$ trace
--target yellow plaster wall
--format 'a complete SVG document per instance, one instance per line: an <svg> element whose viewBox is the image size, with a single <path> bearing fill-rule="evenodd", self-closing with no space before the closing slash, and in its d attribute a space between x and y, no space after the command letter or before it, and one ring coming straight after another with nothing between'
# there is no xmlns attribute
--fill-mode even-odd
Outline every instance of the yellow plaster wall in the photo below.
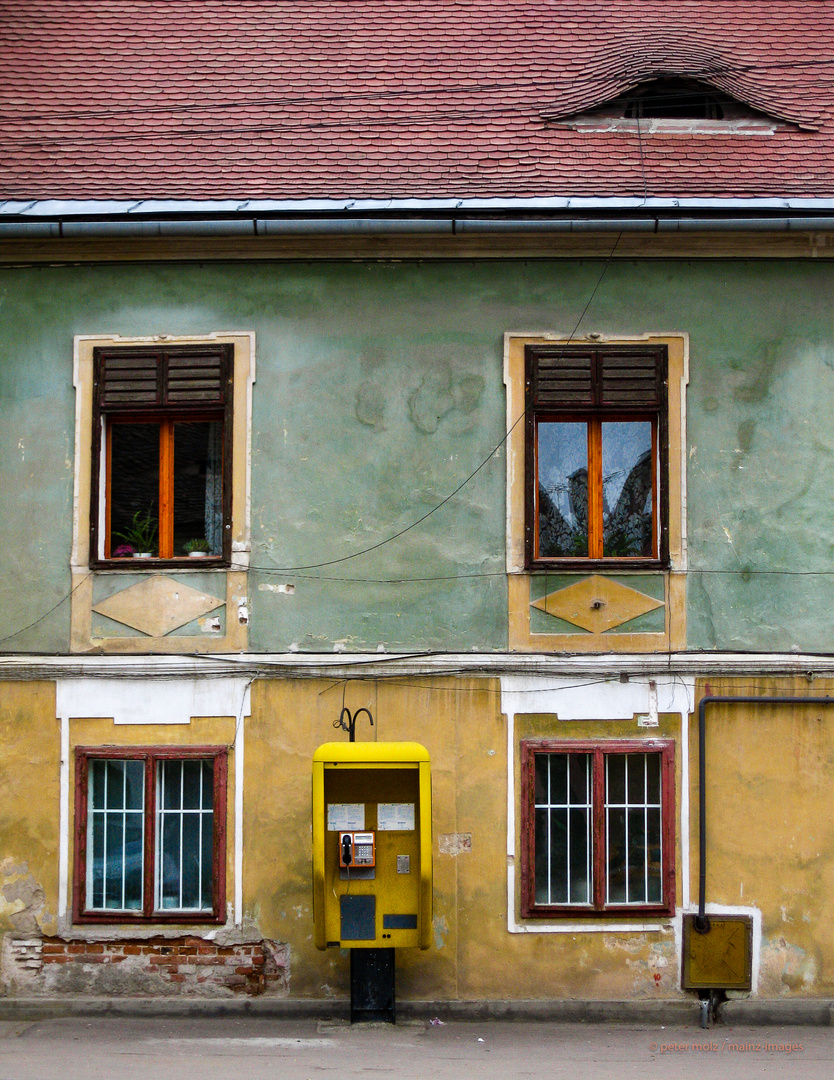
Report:
<svg viewBox="0 0 834 1080"><path fill-rule="evenodd" d="M434 903L433 941L429 951L403 950L397 956L397 995L403 999L520 999L558 997L614 998L678 993L672 929L619 934L591 933L510 934L507 929L506 719L501 715L498 680L430 679L348 683L264 680L252 686L252 718L247 725L244 833L244 911L267 937L290 943L292 954L290 993L294 996L345 996L348 992L349 956L338 950L317 951L313 946L311 902L311 756L318 744L347 736L333 733L332 723L341 709L343 690L348 709L370 708L377 726L370 728L364 716L358 723L357 740L416 740L428 749L432 762ZM564 724L553 717L517 717L517 740L535 735L637 737L637 722ZM471 850L454 855L441 850L455 834L471 834ZM679 720L665 716L650 736L679 738Z"/></svg>
<svg viewBox="0 0 834 1080"><path fill-rule="evenodd" d="M349 709L370 708L377 726L359 720L357 740L417 740L427 747L432 759L434 902L433 940L429 951L402 950L397 957L397 995L403 999L657 998L681 995L672 919L650 920L656 928L612 931L583 931L582 920L563 933L509 933L507 927L506 719L501 715L497 680L424 679L350 683L264 680L252 686L252 720L247 722L244 836L244 912L266 937L290 943L292 996L346 996L350 957L336 949L319 952L313 947L311 901L311 755L319 744L348 737L332 730L344 700ZM763 932L759 995L830 995L832 988L834 828L830 787L834 754L831 720L813 708L756 711L736 705L732 718L717 707L709 721L708 790L710 841L708 901L761 909ZM635 720L567 723L552 715L516 716L514 768L517 807L520 784L518 746L523 738L669 738L675 741L676 800L679 809L683 751L679 717L661 714L659 729L639 729ZM693 716L690 743L691 900L697 900L697 722ZM761 691L809 693L807 682L757 682ZM471 834L471 850L455 855L441 850L455 834ZM676 885L678 906L682 903L681 822L676 820ZM714 692L750 692L750 684L713 683ZM521 865L516 837L516 888ZM823 694L827 689L816 682L812 692Z"/></svg>
<svg viewBox="0 0 834 1080"><path fill-rule="evenodd" d="M48 933L54 933L58 894L58 869L60 750L59 722L56 718L54 684L45 682L20 682L2 681L0 685L0 873L0 932L31 933L39 928Z"/></svg>
<svg viewBox="0 0 834 1080"><path fill-rule="evenodd" d="M756 907L762 912L761 997L786 995L831 996L834 991L834 711L834 706L810 705L712 705L706 710L707 835L707 902ZM834 679L807 680L804 676L793 679L709 679L712 694L834 696ZM693 901L697 900L698 864L697 777L697 717L691 728L691 805ZM698 698L706 691L704 681L698 683Z"/></svg>

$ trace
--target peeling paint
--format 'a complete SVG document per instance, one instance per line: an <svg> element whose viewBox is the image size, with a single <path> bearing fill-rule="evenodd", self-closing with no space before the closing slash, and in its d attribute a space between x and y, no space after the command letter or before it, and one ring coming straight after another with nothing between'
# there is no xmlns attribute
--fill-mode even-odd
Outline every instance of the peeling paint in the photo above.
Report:
<svg viewBox="0 0 834 1080"><path fill-rule="evenodd" d="M440 853L455 856L472 852L472 837L470 833L454 833L452 834L443 834L438 837L438 847Z"/></svg>
<svg viewBox="0 0 834 1080"><path fill-rule="evenodd" d="M758 991L761 996L774 996L792 993L807 993L813 990L818 976L818 965L815 957L796 945L790 943L783 937L762 940L760 974Z"/></svg>

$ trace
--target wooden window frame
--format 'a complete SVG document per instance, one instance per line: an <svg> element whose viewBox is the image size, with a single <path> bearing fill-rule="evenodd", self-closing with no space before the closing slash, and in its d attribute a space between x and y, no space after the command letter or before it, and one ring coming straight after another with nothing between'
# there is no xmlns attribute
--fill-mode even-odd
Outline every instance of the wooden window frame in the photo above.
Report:
<svg viewBox="0 0 834 1080"><path fill-rule="evenodd" d="M172 747L76 747L75 754L75 832L73 898L73 922L80 924L146 924L151 923L216 924L225 922L227 785L228 781L227 748L214 746ZM154 909L156 833L156 804L157 763L164 760L184 760L212 759L214 775L212 887L212 911L158 911ZM87 831L89 800L88 786L89 764L91 760L143 760L145 764L145 794L143 904L141 912L115 909L87 909L86 904L87 870Z"/></svg>
<svg viewBox="0 0 834 1080"><path fill-rule="evenodd" d="M521 743L521 908L523 918L595 918L611 916L669 916L675 913L675 745L673 740L526 740ZM535 759L538 754L592 754L593 784L592 791L593 821L592 830L593 902L587 905L573 904L541 904L536 902L535 889ZM605 806L604 765L606 755L624 755L631 753L661 753L661 772L662 902L658 904L605 904Z"/></svg>
<svg viewBox="0 0 834 1080"><path fill-rule="evenodd" d="M668 413L667 405L668 351L666 345L603 345L595 346L536 344L525 347L525 569L535 571L575 570L664 569L669 568ZM618 421L652 422L653 556L603 556L603 537L602 423ZM538 425L542 422L586 423L588 435L588 556L541 556L538 549L539 532L538 519ZM639 400L630 403L618 397L615 403L603 399L603 366L605 357L635 356L654 359L656 385L655 400L649 404ZM576 357L580 355L590 357L589 387L550 395L551 400L543 400L538 381L540 357Z"/></svg>
<svg viewBox="0 0 834 1080"><path fill-rule="evenodd" d="M195 569L194 561L185 556L173 556L174 504L174 425L179 422L222 422L222 554L214 556L208 554L199 560L199 569L231 566L232 557L232 502L233 388L234 350L231 344L203 345L133 346L96 347L93 351L94 369L93 430L90 526L90 565L92 569L150 570L159 566ZM111 504L111 446L113 426L121 423L160 424L159 457L158 521L159 555L140 561L112 557L110 522ZM169 360L179 358L217 359L221 372L216 385L208 392L195 388L192 400L183 400L181 393L174 392L169 375ZM152 389L148 383L134 394L114 394L112 400L108 397L103 373L104 365L116 358L156 364L156 385Z"/></svg>

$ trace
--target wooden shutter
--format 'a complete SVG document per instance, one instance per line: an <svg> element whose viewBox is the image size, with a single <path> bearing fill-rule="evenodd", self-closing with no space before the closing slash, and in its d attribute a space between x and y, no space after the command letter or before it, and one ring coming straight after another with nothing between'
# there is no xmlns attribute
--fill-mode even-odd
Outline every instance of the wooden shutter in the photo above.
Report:
<svg viewBox="0 0 834 1080"><path fill-rule="evenodd" d="M96 397L99 408L108 412L147 410L169 407L180 409L224 407L227 397L227 382L231 368L231 345L177 347L169 349L152 347L96 349L94 355L96 370Z"/></svg>
<svg viewBox="0 0 834 1080"><path fill-rule="evenodd" d="M618 349L600 352L598 402L601 406L658 409L662 402L662 391L664 376L661 350L657 348L645 349Z"/></svg>
<svg viewBox="0 0 834 1080"><path fill-rule="evenodd" d="M96 349L95 353L96 367L96 384L99 404L103 407L153 407L161 404L161 353L152 351L122 350L112 350Z"/></svg>
<svg viewBox="0 0 834 1080"><path fill-rule="evenodd" d="M570 349L536 346L527 346L528 405L538 408L564 408L589 407L594 404L593 389L594 351L589 349Z"/></svg>
<svg viewBox="0 0 834 1080"><path fill-rule="evenodd" d="M536 410L595 410L600 408L634 410L660 410L664 399L665 369L665 348L620 346L595 347L579 346L526 346L527 383L527 407Z"/></svg>
<svg viewBox="0 0 834 1080"><path fill-rule="evenodd" d="M222 405L225 399L225 369L223 349L196 349L192 350L179 350L165 355L166 377L164 381L165 404L178 406L187 405L211 406Z"/></svg>

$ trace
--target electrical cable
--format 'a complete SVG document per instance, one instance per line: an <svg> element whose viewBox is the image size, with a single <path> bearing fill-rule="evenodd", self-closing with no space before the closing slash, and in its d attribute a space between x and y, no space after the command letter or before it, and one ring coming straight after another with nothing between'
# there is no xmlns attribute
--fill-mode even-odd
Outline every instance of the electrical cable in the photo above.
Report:
<svg viewBox="0 0 834 1080"><path fill-rule="evenodd" d="M505 444L516 427L526 417L530 406L526 406L518 418L513 422L500 441L481 462L455 489L432 508L409 525L399 530L385 539L351 554L335 559L292 567L274 568L282 572L290 572L327 567L343 563L383 547L409 532L433 515L452 499L480 472ZM618 233L593 289L574 327L563 344L570 343L577 332L605 276L623 233Z"/></svg>
<svg viewBox="0 0 834 1080"><path fill-rule="evenodd" d="M52 607L32 622L12 633L0 638L0 645L9 641L37 625L60 607L92 576L92 572L87 572L81 580Z"/></svg>
<svg viewBox="0 0 834 1080"><path fill-rule="evenodd" d="M176 105L161 102L156 105L109 107L101 109L70 110L24 113L0 113L0 122L18 123L39 120L61 120L105 118L115 116L139 116L157 113L205 112L232 109L302 106L341 105L364 101L398 100L406 98L446 97L458 94L505 92L516 89L528 91L533 87L542 91L546 88L575 90L576 83L563 76L550 79L494 81L437 85L438 87L356 92L341 92L317 95L296 95L243 98L214 102L198 101ZM735 64L717 64L644 77L643 81L656 78L694 79L745 73L833 66L834 59L806 59L771 63ZM611 73L596 75L583 68L584 84L606 83L612 80ZM803 79L798 85L811 85Z"/></svg>

